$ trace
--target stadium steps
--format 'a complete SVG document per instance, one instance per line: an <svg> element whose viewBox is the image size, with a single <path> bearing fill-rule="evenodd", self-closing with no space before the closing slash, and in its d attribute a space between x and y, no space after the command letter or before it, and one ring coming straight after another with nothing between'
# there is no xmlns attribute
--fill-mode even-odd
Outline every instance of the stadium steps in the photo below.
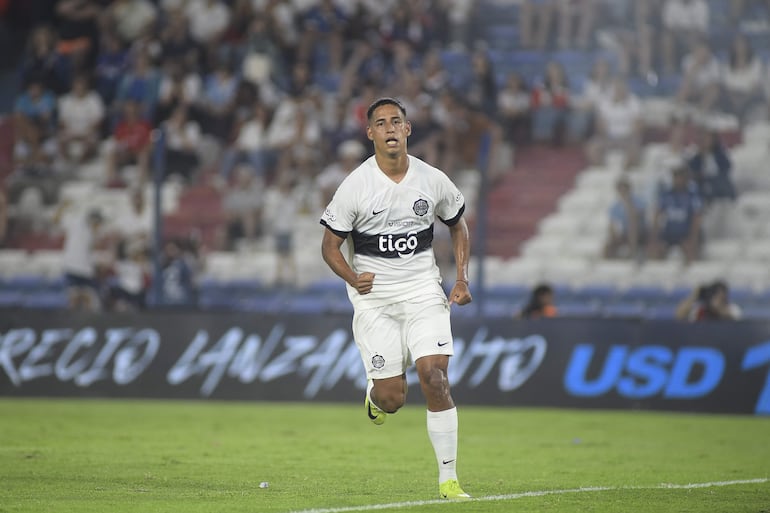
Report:
<svg viewBox="0 0 770 513"><path fill-rule="evenodd" d="M515 169L506 175L489 194L488 243L488 255L509 258L519 255L520 244L535 233L538 221L554 210L560 197L571 188L578 173L586 164L582 151L579 147L561 147L557 152L550 146L537 145L517 149Z"/></svg>

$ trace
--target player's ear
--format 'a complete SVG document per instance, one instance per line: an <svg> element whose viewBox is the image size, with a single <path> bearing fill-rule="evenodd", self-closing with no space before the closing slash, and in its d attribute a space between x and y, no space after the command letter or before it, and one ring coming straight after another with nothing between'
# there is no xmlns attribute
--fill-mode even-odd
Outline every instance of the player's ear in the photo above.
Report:
<svg viewBox="0 0 770 513"><path fill-rule="evenodd" d="M372 130L370 126L367 126L366 130L367 138L371 141L373 141L373 137Z"/></svg>
<svg viewBox="0 0 770 513"><path fill-rule="evenodd" d="M408 120L406 120L406 135L409 136L411 135L412 128L411 126L411 122Z"/></svg>

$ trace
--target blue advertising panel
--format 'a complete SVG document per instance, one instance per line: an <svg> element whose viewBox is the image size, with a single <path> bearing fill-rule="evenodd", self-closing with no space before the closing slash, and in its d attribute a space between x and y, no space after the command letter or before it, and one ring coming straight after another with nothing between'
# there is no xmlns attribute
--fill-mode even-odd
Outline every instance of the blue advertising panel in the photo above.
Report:
<svg viewBox="0 0 770 513"><path fill-rule="evenodd" d="M257 316L238 314L162 312L133 315L77 315L67 312L3 312L0 316L0 396L65 396L360 401L365 387L364 369L350 331L350 316ZM569 319L530 321L458 318L453 321L455 355L449 367L454 398L462 404L519 405L588 408L612 408L770 414L770 324L752 322L702 323ZM416 375L411 368L406 379L419 395Z"/></svg>

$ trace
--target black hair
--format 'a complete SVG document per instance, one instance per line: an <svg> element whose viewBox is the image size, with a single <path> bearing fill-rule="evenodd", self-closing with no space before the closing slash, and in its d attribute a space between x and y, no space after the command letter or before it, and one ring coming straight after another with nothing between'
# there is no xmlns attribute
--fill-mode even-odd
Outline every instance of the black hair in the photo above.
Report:
<svg viewBox="0 0 770 513"><path fill-rule="evenodd" d="M553 288L549 285L544 283L538 285L532 289L529 300L526 306L522 310L520 315L524 318L529 318L540 314L543 307L542 299L545 294L553 294Z"/></svg>
<svg viewBox="0 0 770 513"><path fill-rule="evenodd" d="M376 100L368 107L367 112L367 120L371 121L373 113L378 107L389 104L397 106L404 116L405 118L407 114L405 106L401 101L395 98L391 97L383 97Z"/></svg>

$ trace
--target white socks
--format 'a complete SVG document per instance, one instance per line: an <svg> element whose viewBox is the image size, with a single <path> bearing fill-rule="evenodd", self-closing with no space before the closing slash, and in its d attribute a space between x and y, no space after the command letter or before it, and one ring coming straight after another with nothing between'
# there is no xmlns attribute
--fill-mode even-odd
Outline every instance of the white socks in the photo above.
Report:
<svg viewBox="0 0 770 513"><path fill-rule="evenodd" d="M450 409L438 412L427 411L427 431L436 456L439 470L439 483L442 483L449 479L457 479L456 469L458 424L457 409L454 407Z"/></svg>

